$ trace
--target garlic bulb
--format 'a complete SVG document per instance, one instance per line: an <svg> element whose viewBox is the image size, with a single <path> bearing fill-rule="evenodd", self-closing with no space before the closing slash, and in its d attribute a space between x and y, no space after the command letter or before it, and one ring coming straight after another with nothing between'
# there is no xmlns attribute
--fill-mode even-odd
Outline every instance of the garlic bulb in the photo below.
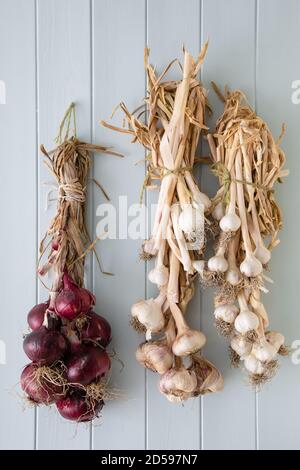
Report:
<svg viewBox="0 0 300 470"><path fill-rule="evenodd" d="M267 265L269 262L271 258L271 253L269 249L268 249L261 243L262 244L258 244L254 252L254 256L263 264L261 265Z"/></svg>
<svg viewBox="0 0 300 470"><path fill-rule="evenodd" d="M194 269L202 276L205 268L205 261L203 260L194 260L192 264Z"/></svg>
<svg viewBox="0 0 300 470"><path fill-rule="evenodd" d="M172 346L172 350L175 355L182 357L190 355L195 353L203 347L206 342L206 337L202 332L197 330L193 330L187 327L183 332L180 331L175 340Z"/></svg>
<svg viewBox="0 0 300 470"><path fill-rule="evenodd" d="M191 204L185 204L183 209L180 214L178 221L180 229L190 238L194 238L198 233L203 233L204 227L204 216L203 212L199 209L194 208Z"/></svg>
<svg viewBox="0 0 300 470"><path fill-rule="evenodd" d="M252 343L244 337L242 336L235 336L231 341L231 348L242 358L250 354L252 349Z"/></svg>
<svg viewBox="0 0 300 470"><path fill-rule="evenodd" d="M272 360L276 355L277 351L273 345L269 343L268 342L267 340L263 340L254 344L252 349L252 353L256 358L257 359L262 362L268 362Z"/></svg>
<svg viewBox="0 0 300 470"><path fill-rule="evenodd" d="M209 259L208 264L208 269L212 272L224 273L227 271L228 267L228 263L224 255L222 254L218 254L213 257Z"/></svg>
<svg viewBox="0 0 300 470"><path fill-rule="evenodd" d="M237 286L240 283L241 279L241 275L240 271L236 268L230 268L226 273L226 280L229 284L233 286Z"/></svg>
<svg viewBox="0 0 300 470"><path fill-rule="evenodd" d="M236 213L227 213L220 221L220 227L222 231L227 233L230 232L235 232L239 229L241 225L241 221L239 217Z"/></svg>
<svg viewBox="0 0 300 470"><path fill-rule="evenodd" d="M169 273L168 268L163 265L162 265L154 267L148 274L148 279L153 283L160 287L164 286L168 283Z"/></svg>
<svg viewBox="0 0 300 470"><path fill-rule="evenodd" d="M131 311L132 316L137 318L146 328L149 332L158 332L164 327L165 321L164 316L162 312L161 307L158 302L151 298L147 300L142 300L138 302L132 306Z"/></svg>
<svg viewBox="0 0 300 470"><path fill-rule="evenodd" d="M212 215L215 220L220 221L224 215L224 207L222 202L219 202L214 208Z"/></svg>
<svg viewBox="0 0 300 470"><path fill-rule="evenodd" d="M227 323L232 323L236 320L235 319L239 312L239 309L233 304L228 304L224 305L221 305L216 308L214 312L214 315L216 319L220 319Z"/></svg>
<svg viewBox="0 0 300 470"><path fill-rule="evenodd" d="M142 343L138 348L136 352L136 358L138 362L142 364L146 368L151 369L151 370L160 374L163 374L171 368L173 364L173 355L170 349L166 343L160 342L151 341L151 342Z"/></svg>
<svg viewBox="0 0 300 470"><path fill-rule="evenodd" d="M259 276L262 273L263 269L262 263L255 257L253 253L247 254L243 262L241 263L240 268L241 273L250 278Z"/></svg>
<svg viewBox="0 0 300 470"><path fill-rule="evenodd" d="M285 339L283 335L281 333L273 331L271 331L266 333L266 338L268 342L269 343L275 348L277 352L278 352L280 348L284 345Z"/></svg>
<svg viewBox="0 0 300 470"><path fill-rule="evenodd" d="M264 372L264 367L262 363L254 356L251 354L247 356L246 356L244 360L244 363L245 367L250 373L258 375L262 375Z"/></svg>
<svg viewBox="0 0 300 470"><path fill-rule="evenodd" d="M197 386L197 379L195 373L186 369L182 366L179 368L174 368L169 370L164 374L160 377L159 386L160 392L166 396L168 400L174 403L179 403L191 397L193 393Z"/></svg>
<svg viewBox="0 0 300 470"><path fill-rule="evenodd" d="M259 320L256 314L249 310L243 310L236 318L234 324L235 328L239 333L244 334L252 330L256 330L258 328L259 324Z"/></svg>

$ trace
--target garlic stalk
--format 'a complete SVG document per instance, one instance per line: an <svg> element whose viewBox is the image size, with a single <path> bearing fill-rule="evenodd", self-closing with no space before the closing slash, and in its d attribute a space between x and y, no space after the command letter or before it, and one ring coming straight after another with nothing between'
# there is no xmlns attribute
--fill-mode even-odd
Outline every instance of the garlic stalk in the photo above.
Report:
<svg viewBox="0 0 300 470"><path fill-rule="evenodd" d="M166 244L166 240L162 240L158 253L158 255L156 261L155 267L149 272L148 277L150 281L151 282L155 284L159 287L165 286L168 282L169 273L168 269L164 264L164 259Z"/></svg>
<svg viewBox="0 0 300 470"><path fill-rule="evenodd" d="M256 258L253 252L249 233L248 229L247 218L244 199L244 194L243 183L239 182L237 184L238 204L241 221L242 235L245 247L246 256L243 262L241 263L240 267L241 273L250 278L255 277L262 273L263 269L261 262ZM236 158L236 176L239 181L243 181L243 176L241 166L241 153L239 149Z"/></svg>
<svg viewBox="0 0 300 470"><path fill-rule="evenodd" d="M236 254L238 246L239 240L239 235L237 234L234 239L233 239L229 242L228 249L228 269L226 273L226 281L231 285L235 287L236 286L240 283L241 279L241 273L237 266L236 258Z"/></svg>

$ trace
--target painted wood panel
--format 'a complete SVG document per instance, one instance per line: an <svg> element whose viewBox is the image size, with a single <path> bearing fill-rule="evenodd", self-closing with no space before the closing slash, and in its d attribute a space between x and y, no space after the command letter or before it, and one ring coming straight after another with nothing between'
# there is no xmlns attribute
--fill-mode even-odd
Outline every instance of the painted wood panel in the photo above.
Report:
<svg viewBox="0 0 300 470"><path fill-rule="evenodd" d="M299 449L299 367L289 358L283 360L278 376L257 395L248 387L240 372L230 370L226 342L218 336L213 324L213 296L211 291L198 291L188 314L193 325L201 326L208 338L204 354L222 370L225 380L224 393L193 401L181 407L169 404L157 391L157 376L144 371L136 362L134 354L141 338L128 326L130 307L136 300L154 295L147 279L148 268L138 258L141 240L106 240L98 242L97 251L104 269L113 272L114 276L101 275L95 257L89 256L85 278L97 297L97 310L109 318L114 331L112 347L126 365L121 373L118 361L113 359L112 386L120 397L107 403L102 416L93 426L77 426L62 420L55 410L42 407L23 412L15 385L26 359L22 351L21 336L26 326L26 312L36 301L45 299L47 293L36 280L37 245L55 212L55 202L45 211L45 203L50 177L43 164L38 148L41 143L52 149L60 118L71 101L76 101L79 133L81 138L113 146L125 154L124 160L96 154L93 173L108 192L118 217L122 213L119 196L123 205L138 204L145 166L134 164L144 158L144 150L137 144L131 144L128 137L100 127L99 119L108 119L115 105L124 99L131 110L139 105L145 93L145 75L143 65L143 49L146 44L151 48L150 60L159 69L176 56L181 59L183 44L195 55L208 37L210 43L202 74L205 86L210 89L209 99L215 111L209 123L213 127L222 107L209 85L211 80L222 86L242 89L277 136L283 120L288 127L283 144L291 173L286 183L276 189L284 212L284 229L281 235L282 244L275 251L271 266L271 277L276 281L265 298L271 319L271 328L284 332L288 345L300 339L297 294L299 279L298 269L299 197L298 184L300 147L297 139L300 107L295 88L300 78L298 54L300 46L300 6L298 0L109 0L0 0L0 150L2 157L1 201L9 200L9 205L2 204L1 247L10 247L1 251L0 280L3 311L0 333L0 448L79 449ZM94 237L100 220L99 204L106 202L97 187L89 188L89 228ZM202 168L201 183L203 190L214 196L217 185L208 168ZM153 191L145 198L148 206L158 198ZM123 117L118 110L112 121L119 125ZM2 348L6 349L6 366L1 355ZM124 229L124 223L118 222L117 229Z"/></svg>
<svg viewBox="0 0 300 470"><path fill-rule="evenodd" d="M175 58L182 60L182 51L183 45L194 55L199 54L200 44L200 2L196 0L185 2L178 0L150 0L148 4L147 25L147 43L150 49L150 62L157 67L157 71L162 71L169 62ZM147 436L147 445L149 449L198 449L200 445L200 429L201 425L200 408L200 399L191 400L183 405L172 404L163 396L159 394L157 383L159 375L147 371L147 421L148 425ZM187 320L190 324L200 328L200 292L197 288L195 296L189 307ZM147 198L147 206L157 203L158 191L148 191ZM157 295L156 290L148 280L147 285L147 298ZM175 78L180 77L180 71L176 66L169 72L168 77ZM162 423L161 432L157 433L158 423ZM149 227L149 235L152 228Z"/></svg>
<svg viewBox="0 0 300 470"><path fill-rule="evenodd" d="M87 141L90 137L91 92L90 87L91 73L90 50L90 0L43 0L37 2L37 27L38 49L37 62L38 82L38 142L45 144L45 148L53 148L59 124L66 109L72 101L77 102L77 124L79 137ZM37 444L39 449L89 449L91 431L88 425L75 425L62 419L54 407L50 408L38 407ZM52 180L40 156L39 161L39 199L38 222L39 237L42 237L56 209L55 201L45 212L45 204L48 187L43 184ZM39 283L39 301L45 300L47 294Z"/></svg>
<svg viewBox="0 0 300 470"><path fill-rule="evenodd" d="M270 294L265 297L267 307L271 320L271 329L283 332L289 345L300 339L300 318L298 312L298 298L300 278L298 263L300 258L299 237L300 224L298 215L300 202L299 185L299 174L300 170L299 155L300 151L299 132L300 105L292 102L292 96L295 91L292 87L293 82L300 79L300 65L299 61L300 39L299 25L300 17L300 3L295 0L289 0L285 2L265 0L258 2L258 17L257 98L258 112L268 123L275 136L279 136L283 121L287 129L282 145L287 157L287 167L291 172L284 185L278 185L276 190L284 216L284 229L280 235L281 243L274 253L271 265L271 277L275 284L270 286ZM292 363L292 357L283 359L277 377L259 394L259 444L261 449L298 449L300 428L299 411L300 377L300 365Z"/></svg>
<svg viewBox="0 0 300 470"><path fill-rule="evenodd" d="M105 270L115 274L112 276L102 275L96 263L94 263L94 291L97 297L99 312L107 316L112 325L113 333L112 347L124 363L124 370L120 373L120 363L113 359L112 387L117 389L118 400L109 401L103 412L103 419L94 426L94 449L122 449L131 448L140 449L145 447L145 372L135 361L135 352L138 342L138 336L129 325L129 317L131 305L145 296L145 268L139 257L141 240L134 240L127 238L127 210L136 204L138 209L140 187L143 180L143 165L135 164L144 157L142 149L136 144L131 144L129 136L119 134L99 126L100 118L108 120L114 108L121 100L125 101L129 109L135 109L144 95L143 53L145 41L145 2L140 0L94 1L93 28L93 71L93 99L94 105L93 120L95 141L111 146L125 155L123 160L108 156L95 157L95 176L107 190L118 219L117 227L121 240L109 239L99 242L97 250ZM101 219L98 206L105 201L97 188L94 192L95 224L99 223ZM117 112L112 122L120 127L123 119L121 112ZM132 214L128 213L128 222L132 221Z"/></svg>
<svg viewBox="0 0 300 470"><path fill-rule="evenodd" d="M0 336L1 345L0 368L1 385L0 390L0 413L1 417L0 436L0 449L13 449L17 447L21 449L34 448L35 435L34 410L22 401L18 384L20 374L24 365L29 362L22 350L22 334L26 329L26 316L29 309L35 304L36 294L35 268L36 264L36 159L35 80L35 19L34 2L30 0L2 0L0 7L0 78L1 84L0 119L1 187L1 226L0 235L1 253L0 276L2 310Z"/></svg>
<svg viewBox="0 0 300 470"><path fill-rule="evenodd" d="M202 74L204 84L209 90L209 101L213 107L214 113L209 124L213 130L216 119L222 110L222 105L211 88L211 80L215 81L222 89L227 84L231 89L240 88L247 94L250 103L254 103L255 93L255 20L255 0L231 0L224 2L220 0L203 0L202 19L203 29L202 34L203 40L209 37L210 43ZM228 342L219 336L213 324L213 291L206 290L202 296L202 322L204 333L208 336L208 341L204 351L205 355L217 365L224 375L225 385L224 391L220 394L204 397L203 404L202 444L204 449L255 449L256 441L255 435L256 429L255 394L247 385L243 379L241 372L230 369L228 354ZM217 182L207 167L202 173L202 187L210 196L214 195L217 188Z"/></svg>

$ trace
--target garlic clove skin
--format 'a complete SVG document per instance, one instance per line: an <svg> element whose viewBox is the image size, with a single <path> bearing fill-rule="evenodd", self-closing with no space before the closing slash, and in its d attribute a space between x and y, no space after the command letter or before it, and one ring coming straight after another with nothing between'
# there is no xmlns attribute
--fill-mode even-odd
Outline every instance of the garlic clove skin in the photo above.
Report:
<svg viewBox="0 0 300 470"><path fill-rule="evenodd" d="M169 272L167 267L163 265L156 267L150 271L148 275L148 279L153 283L160 287L165 286L168 282L169 276Z"/></svg>
<svg viewBox="0 0 300 470"><path fill-rule="evenodd" d="M205 261L203 260L197 260L193 261L192 265L195 270L196 271L202 276L204 272L205 268Z"/></svg>
<svg viewBox="0 0 300 470"><path fill-rule="evenodd" d="M247 256L246 257L242 263L241 262L240 269L241 273L250 278L259 276L262 273L263 269L262 263L253 255L255 254L251 254Z"/></svg>
<svg viewBox="0 0 300 470"><path fill-rule="evenodd" d="M248 340L242 336L235 336L231 341L231 348L242 358L249 355L251 353L252 347L252 343Z"/></svg>
<svg viewBox="0 0 300 470"><path fill-rule="evenodd" d="M222 231L227 233L230 232L236 232L241 226L241 220L239 216L237 214L233 213L229 213L225 215L224 215L220 221L220 227Z"/></svg>
<svg viewBox="0 0 300 470"><path fill-rule="evenodd" d="M220 221L224 215L224 207L222 202L219 202L215 207L212 213L212 215L215 220Z"/></svg>
<svg viewBox="0 0 300 470"><path fill-rule="evenodd" d="M138 348L136 352L136 358L138 362L146 368L158 373L163 374L169 370L172 366L174 357L170 349L167 344L160 342L151 341L151 342L142 343Z"/></svg>
<svg viewBox="0 0 300 470"><path fill-rule="evenodd" d="M137 317L140 323L142 323L149 332L159 332L164 327L165 321L164 316L158 303L153 299L146 300L142 300L133 305L131 309L131 313L133 317Z"/></svg>
<svg viewBox="0 0 300 470"><path fill-rule="evenodd" d="M271 258L271 253L264 245L260 245L258 246L257 246L254 252L254 256L263 264L261 265L266 265L270 262Z"/></svg>
<svg viewBox="0 0 300 470"><path fill-rule="evenodd" d="M179 403L190 398L197 386L197 379L195 373L186 369L183 366L179 368L173 368L169 370L161 376L159 383L159 389L162 394L165 395L168 400L174 403Z"/></svg>
<svg viewBox="0 0 300 470"><path fill-rule="evenodd" d="M239 312L239 309L233 304L228 304L224 305L221 305L216 308L214 312L214 315L216 319L220 319L227 323L228 323L232 324L235 320Z"/></svg>
<svg viewBox="0 0 300 470"><path fill-rule="evenodd" d="M215 272L224 273L228 270L228 263L225 257L221 255L217 255L209 259L208 264L208 268L211 272Z"/></svg>
<svg viewBox="0 0 300 470"><path fill-rule="evenodd" d="M262 363L256 357L251 354L244 358L244 365L247 370L251 373L257 375L262 375L264 372L264 367Z"/></svg>
<svg viewBox="0 0 300 470"><path fill-rule="evenodd" d="M269 362L276 356L277 352L277 351L273 345L267 342L269 341L265 340L261 341L254 344L252 350L252 355L256 357L259 361L264 362Z"/></svg>
<svg viewBox="0 0 300 470"><path fill-rule="evenodd" d="M226 274L226 280L229 284L233 286L237 286L240 283L241 279L241 275L240 271L236 268L234 269L229 269Z"/></svg>
<svg viewBox="0 0 300 470"><path fill-rule="evenodd" d="M192 330L188 328L182 333L177 336L172 346L172 350L175 355L181 357L188 356L197 352L204 346L206 342L206 338L204 334L200 331L196 330Z"/></svg>
<svg viewBox="0 0 300 470"><path fill-rule="evenodd" d="M285 338L281 333L273 331L269 331L271 332L266 333L266 338L267 342L271 344L276 350L278 352L280 348L284 345L285 341Z"/></svg>
<svg viewBox="0 0 300 470"><path fill-rule="evenodd" d="M248 333L250 331L255 330L258 328L259 324L259 320L256 314L253 312L249 310L244 310L236 317L235 322L234 324L235 328L239 333L244 334Z"/></svg>

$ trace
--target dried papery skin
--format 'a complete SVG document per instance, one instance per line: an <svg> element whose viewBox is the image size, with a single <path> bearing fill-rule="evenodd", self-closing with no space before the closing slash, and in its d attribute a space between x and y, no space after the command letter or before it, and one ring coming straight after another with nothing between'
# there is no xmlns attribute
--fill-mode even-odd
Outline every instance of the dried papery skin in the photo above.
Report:
<svg viewBox="0 0 300 470"><path fill-rule="evenodd" d="M234 336L231 341L231 348L240 356L238 357L243 357L247 356L251 353L253 345L251 341L249 341L246 337L242 336Z"/></svg>
<svg viewBox="0 0 300 470"><path fill-rule="evenodd" d="M266 363L269 362L275 358L277 354L277 351L275 347L266 340L262 339L257 342L253 344L252 353L256 358L262 362Z"/></svg>
<svg viewBox="0 0 300 470"><path fill-rule="evenodd" d="M43 404L48 405L63 397L67 392L68 388L64 374L64 369L59 366L53 367L51 368L47 366L38 366L37 364L31 363L24 368L20 380L22 388L29 398L31 400L37 404Z"/></svg>
<svg viewBox="0 0 300 470"><path fill-rule="evenodd" d="M244 365L247 370L252 374L257 375L261 375L264 373L265 369L265 368L262 362L257 359L254 355L250 354L244 358Z"/></svg>
<svg viewBox="0 0 300 470"><path fill-rule="evenodd" d="M174 357L172 352L167 344L163 342L159 341L149 341L140 345L136 352L136 358L138 362L146 368L158 373L163 374L169 370L173 366Z"/></svg>
<svg viewBox="0 0 300 470"><path fill-rule="evenodd" d="M61 416L69 420L79 422L87 422L91 421L96 418L99 414L103 406L103 401L99 401L98 403L91 402L90 399L79 394L70 394L70 395L57 401L56 404L58 410Z"/></svg>
<svg viewBox="0 0 300 470"><path fill-rule="evenodd" d="M161 393L166 396L168 400L174 403L179 403L188 399L192 397L193 393L196 389L197 385L197 381L196 374L192 371L187 370L183 365L179 368L174 368L169 370L161 376L159 383L159 388Z"/></svg>
<svg viewBox="0 0 300 470"><path fill-rule="evenodd" d="M138 302L132 306L131 311L132 316L137 318L140 323L149 331L154 333L161 331L165 323L165 319L163 314L161 308L160 304L154 299L149 299L147 300L142 300Z"/></svg>
<svg viewBox="0 0 300 470"><path fill-rule="evenodd" d="M223 390L224 386L224 382L222 376L216 367L206 359L200 356L192 356L192 364L189 369L195 373L197 380L197 386L194 392L194 396L204 395L208 393L213 393L218 392Z"/></svg>
<svg viewBox="0 0 300 470"><path fill-rule="evenodd" d="M188 356L197 352L202 349L206 342L206 338L204 334L200 331L187 328L186 330L176 337L172 347L172 350L175 355L179 357L183 357Z"/></svg>
<svg viewBox="0 0 300 470"><path fill-rule="evenodd" d="M236 318L234 324L235 328L239 333L244 334L257 329L259 325L259 320L256 314L253 312L249 310L244 310L240 312L240 313Z"/></svg>

